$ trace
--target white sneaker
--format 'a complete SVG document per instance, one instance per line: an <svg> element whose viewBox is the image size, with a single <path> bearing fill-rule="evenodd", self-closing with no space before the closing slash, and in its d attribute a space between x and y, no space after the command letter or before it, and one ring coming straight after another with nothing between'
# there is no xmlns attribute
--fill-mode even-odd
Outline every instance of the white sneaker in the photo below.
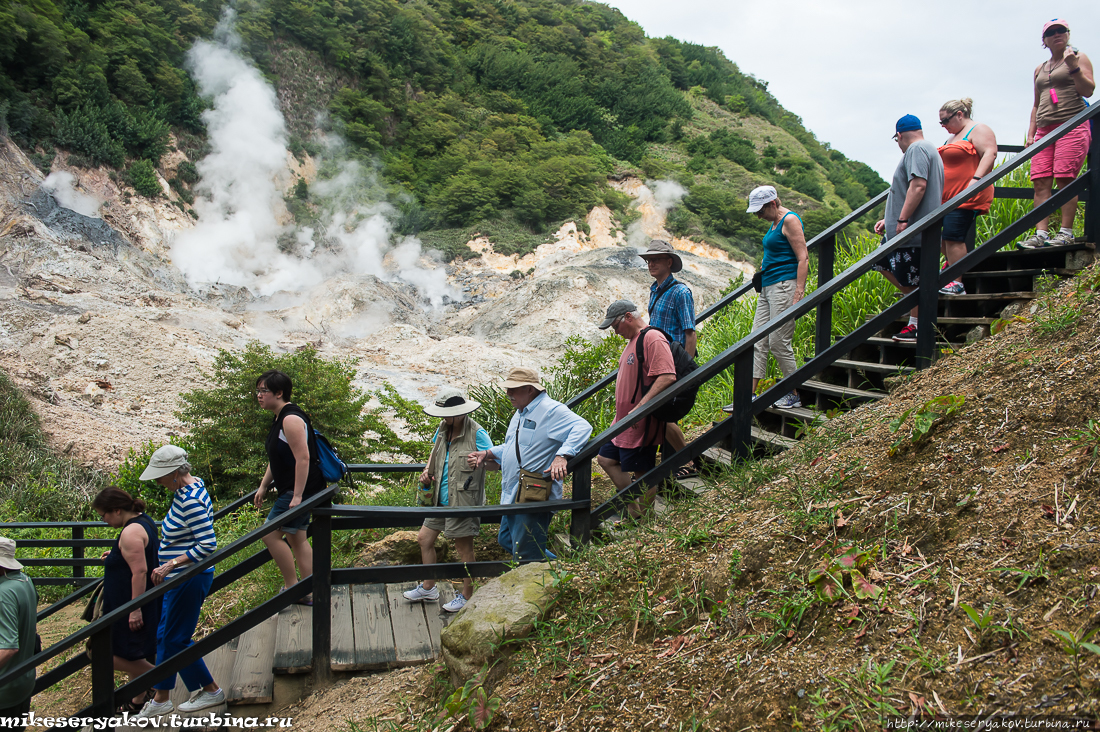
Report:
<svg viewBox="0 0 1100 732"><path fill-rule="evenodd" d="M219 688L217 691L213 692L202 691L187 701L180 704L179 709L180 713L191 713L214 707L221 706L226 704L226 698L223 690Z"/></svg>
<svg viewBox="0 0 1100 732"><path fill-rule="evenodd" d="M796 392L792 391L774 403L773 407L786 409L787 408L797 408L802 406L799 396Z"/></svg>
<svg viewBox="0 0 1100 732"><path fill-rule="evenodd" d="M1050 237L1047 242L1048 246L1058 246L1074 244L1075 242L1075 237L1071 234L1066 234L1060 231L1059 232Z"/></svg>
<svg viewBox="0 0 1100 732"><path fill-rule="evenodd" d="M160 703L150 699L137 714L132 717L135 719L157 719L174 711L174 706L171 700Z"/></svg>
<svg viewBox="0 0 1100 732"><path fill-rule="evenodd" d="M467 601L462 592L457 592L454 599L442 606L445 611L453 613L457 612L463 608L466 605Z"/></svg>
<svg viewBox="0 0 1100 732"><path fill-rule="evenodd" d="M415 589L403 592L403 596L408 600L413 601L435 601L439 599L439 593L438 588L434 586L430 589L424 588L422 584L418 584Z"/></svg>

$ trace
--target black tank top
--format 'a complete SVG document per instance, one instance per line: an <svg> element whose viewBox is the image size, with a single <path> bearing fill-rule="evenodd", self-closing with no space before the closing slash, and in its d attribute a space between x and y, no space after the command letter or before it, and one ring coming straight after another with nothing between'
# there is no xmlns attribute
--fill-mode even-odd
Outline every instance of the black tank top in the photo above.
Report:
<svg viewBox="0 0 1100 732"><path fill-rule="evenodd" d="M303 494L303 498L313 495L325 488L325 484L317 454L316 439L308 416L295 404L287 403L275 419L265 442L265 446L273 479L276 489L279 493L292 493L294 489L296 460L290 446L283 435L283 422L286 416L293 415L300 417L305 423L310 460L310 469Z"/></svg>

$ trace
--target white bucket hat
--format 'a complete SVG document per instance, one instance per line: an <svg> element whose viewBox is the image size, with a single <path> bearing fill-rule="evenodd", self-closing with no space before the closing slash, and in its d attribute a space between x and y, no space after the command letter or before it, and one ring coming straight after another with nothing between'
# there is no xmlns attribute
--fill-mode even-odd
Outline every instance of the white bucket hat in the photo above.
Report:
<svg viewBox="0 0 1100 732"><path fill-rule="evenodd" d="M424 408L424 412L430 416L443 418L464 415L474 411L480 407L480 403L473 400L468 400L463 392L458 389L449 387L441 390L436 397L434 403Z"/></svg>
<svg viewBox="0 0 1100 732"><path fill-rule="evenodd" d="M169 474L181 467L187 462L187 452L178 446L172 445L165 445L155 451L151 457L148 465L141 475L139 480L154 480Z"/></svg>
<svg viewBox="0 0 1100 732"><path fill-rule="evenodd" d="M7 570L18 571L24 568L22 564L15 559L15 553L16 545L15 541L5 537L0 537L0 566Z"/></svg>

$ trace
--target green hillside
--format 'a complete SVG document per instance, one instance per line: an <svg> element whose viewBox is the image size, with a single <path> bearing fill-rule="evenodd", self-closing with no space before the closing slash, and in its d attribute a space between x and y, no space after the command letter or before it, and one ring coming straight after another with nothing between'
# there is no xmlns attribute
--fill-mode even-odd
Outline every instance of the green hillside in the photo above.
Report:
<svg viewBox="0 0 1100 732"><path fill-rule="evenodd" d="M679 180L690 192L668 224L678 234L700 237L756 255L761 224L744 213L743 197L753 185L772 181L805 215L811 234L886 186L875 172L821 143L768 93L766 83L744 75L717 50L670 39L651 39L614 8L581 0L313 0L244 1L237 3L237 29L249 54L280 90L295 152L312 151L315 111L328 110L328 124L347 138L355 155L378 167L385 194L398 209L396 228L458 255L461 236L474 229L511 232L512 246L523 250L549 227L603 202L628 217L626 197L607 186L607 175L628 173ZM166 151L171 131L192 159L203 152L203 105L184 67L184 54L194 40L210 36L225 3L172 0L4 0L0 5L0 127L48 169L56 147L70 150L72 164L128 168L136 187ZM292 212L307 219L312 211L308 190L300 187ZM187 200L192 181L183 175L171 182Z"/></svg>

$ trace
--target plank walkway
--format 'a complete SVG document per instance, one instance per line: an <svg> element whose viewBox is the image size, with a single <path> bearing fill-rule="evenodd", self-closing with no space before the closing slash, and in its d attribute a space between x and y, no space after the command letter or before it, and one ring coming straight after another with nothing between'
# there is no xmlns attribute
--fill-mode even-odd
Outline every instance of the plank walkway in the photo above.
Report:
<svg viewBox="0 0 1100 732"><path fill-rule="evenodd" d="M434 602L411 603L401 593L414 587L416 583L355 585L337 585L332 587L332 669L338 671L375 671L429 662L439 657L441 652L440 634L453 615L442 610L442 605L454 598L455 592L450 582L439 581L440 599ZM213 678L226 691L228 705L271 704L274 700L274 674L305 674L311 671L313 607L293 605L204 657ZM179 676L171 697L176 707L190 696Z"/></svg>

